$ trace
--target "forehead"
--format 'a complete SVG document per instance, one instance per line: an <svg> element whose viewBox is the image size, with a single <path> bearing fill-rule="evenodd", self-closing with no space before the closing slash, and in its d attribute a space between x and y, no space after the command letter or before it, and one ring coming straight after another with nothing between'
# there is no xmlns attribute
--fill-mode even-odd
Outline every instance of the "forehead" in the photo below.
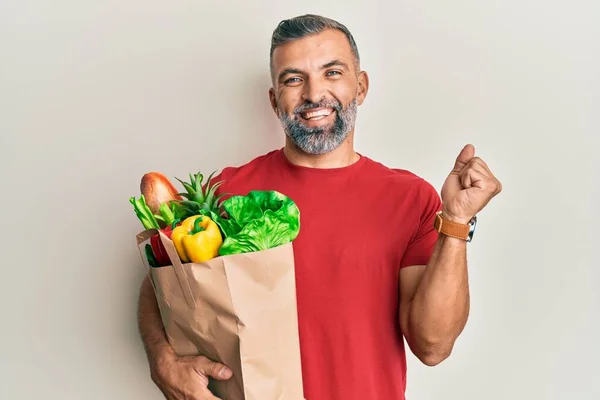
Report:
<svg viewBox="0 0 600 400"><path fill-rule="evenodd" d="M290 68L295 68L305 70L316 69L326 63L336 59L344 62L348 65L352 67L354 58L350 44L344 33L336 29L328 29L318 34L305 37L277 47L273 53L273 72L276 73L281 69Z"/></svg>

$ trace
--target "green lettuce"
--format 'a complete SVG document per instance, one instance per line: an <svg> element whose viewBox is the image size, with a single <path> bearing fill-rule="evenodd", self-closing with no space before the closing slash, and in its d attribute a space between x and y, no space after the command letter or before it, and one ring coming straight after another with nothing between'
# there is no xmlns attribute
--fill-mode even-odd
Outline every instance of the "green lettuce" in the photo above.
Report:
<svg viewBox="0 0 600 400"><path fill-rule="evenodd" d="M300 226L299 219L299 210L295 203L288 197L276 191L251 191L245 196L233 196L223 202L222 206L227 215L226 219L211 212L211 217L219 226L224 236L224 240L218 255L227 255L254 252L276 247L293 241L298 235Z"/></svg>

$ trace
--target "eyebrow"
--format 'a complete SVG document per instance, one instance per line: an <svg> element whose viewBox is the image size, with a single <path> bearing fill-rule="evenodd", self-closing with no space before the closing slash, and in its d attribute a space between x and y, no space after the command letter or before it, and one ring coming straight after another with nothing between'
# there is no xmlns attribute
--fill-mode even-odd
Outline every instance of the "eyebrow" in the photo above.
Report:
<svg viewBox="0 0 600 400"><path fill-rule="evenodd" d="M337 60L333 60L323 65L322 68L323 69L329 68L334 66L338 66L342 67L346 69L349 69L348 65L345 63L341 61L336 59Z"/></svg>
<svg viewBox="0 0 600 400"><path fill-rule="evenodd" d="M338 66L343 68L347 70L349 69L348 65L342 61L337 59L335 59L321 66L321 69L325 69L330 68L334 66ZM295 68L286 68L279 74L278 79L281 81L286 75L291 74L302 74L303 72L302 70Z"/></svg>

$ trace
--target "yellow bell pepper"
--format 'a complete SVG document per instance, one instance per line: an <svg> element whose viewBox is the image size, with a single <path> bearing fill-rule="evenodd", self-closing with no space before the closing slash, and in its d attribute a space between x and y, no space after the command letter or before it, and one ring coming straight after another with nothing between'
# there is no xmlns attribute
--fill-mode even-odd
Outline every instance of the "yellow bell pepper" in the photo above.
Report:
<svg viewBox="0 0 600 400"><path fill-rule="evenodd" d="M171 238L179 255L183 262L204 262L217 256L223 240L219 227L211 218L201 215L195 215L187 218L178 226L172 231Z"/></svg>

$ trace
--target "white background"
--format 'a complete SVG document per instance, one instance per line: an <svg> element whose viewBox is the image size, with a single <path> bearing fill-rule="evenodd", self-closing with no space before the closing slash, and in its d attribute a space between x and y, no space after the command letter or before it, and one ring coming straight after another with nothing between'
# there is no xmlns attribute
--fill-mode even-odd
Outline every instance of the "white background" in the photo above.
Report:
<svg viewBox="0 0 600 400"><path fill-rule="evenodd" d="M146 360L136 329L136 300L143 269L133 236L142 228L127 199L138 194L141 174L153 170L182 178L199 170L206 172L241 163L283 144L283 133L268 104L268 55L271 32L281 19L309 12L330 16L346 24L354 34L372 85L366 102L359 110L356 147L361 152L392 167L408 168L432 182L439 190L461 147L470 141L504 184L504 190L481 214L476 236L469 249L473 313L452 357L431 369L409 355L408 400L599 399L600 265L598 254L599 201L600 5L595 1L508 0L503 2L459 1L240 1L44 1L22 0L0 4L0 63L1 283L0 398L8 400L35 399L161 399L149 377Z"/></svg>

